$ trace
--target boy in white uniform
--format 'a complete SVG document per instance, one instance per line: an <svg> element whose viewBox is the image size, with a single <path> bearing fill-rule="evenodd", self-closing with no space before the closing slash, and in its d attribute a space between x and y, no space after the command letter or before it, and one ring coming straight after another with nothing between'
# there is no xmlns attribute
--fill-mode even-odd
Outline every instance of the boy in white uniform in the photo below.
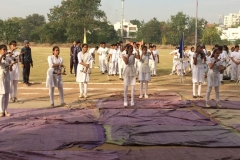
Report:
<svg viewBox="0 0 240 160"><path fill-rule="evenodd" d="M155 59L153 57L153 46L151 46L153 45L149 46L150 58L149 56L150 60L149 58L149 63L151 74L152 77L154 75L155 63Z"/></svg>
<svg viewBox="0 0 240 160"><path fill-rule="evenodd" d="M113 44L113 47L111 57L111 70L112 70L111 72L115 77L117 73L117 69L118 65L117 67L118 63L119 51L117 48L117 45L115 44Z"/></svg>
<svg viewBox="0 0 240 160"><path fill-rule="evenodd" d="M235 46L235 50L236 51L232 52L230 57L232 61L231 68L231 78L230 82L235 82L233 81L239 80L240 72L240 66L239 68L240 64L239 66L240 62L240 57L239 46L237 45Z"/></svg>
<svg viewBox="0 0 240 160"><path fill-rule="evenodd" d="M100 53L102 48L102 42L100 42L100 46L97 51L99 60L99 65L100 73L102 69L101 62L101 57Z"/></svg>
<svg viewBox="0 0 240 160"><path fill-rule="evenodd" d="M171 56L172 54L173 58L173 63L172 72L169 74L172 75L174 74L176 70L176 66L177 62L175 59L175 58L179 58L179 54L180 56L178 49L178 47L176 47L175 50L170 53Z"/></svg>
<svg viewBox="0 0 240 160"><path fill-rule="evenodd" d="M102 74L105 74L103 73L108 72L108 48L106 46L105 42L102 42L102 47L99 51L98 49L98 54L100 55L100 59L101 69Z"/></svg>

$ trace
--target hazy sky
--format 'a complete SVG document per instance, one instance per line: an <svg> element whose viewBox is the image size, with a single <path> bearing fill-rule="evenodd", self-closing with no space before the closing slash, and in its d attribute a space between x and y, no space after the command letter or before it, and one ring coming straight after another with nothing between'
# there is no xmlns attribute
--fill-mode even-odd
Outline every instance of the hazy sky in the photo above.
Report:
<svg viewBox="0 0 240 160"><path fill-rule="evenodd" d="M146 22L155 17L160 21L165 21L169 19L171 15L176 15L177 12L181 11L190 16L195 17L196 5L196 0L125 0L125 19L128 21L134 19L143 20ZM1 0L0 19L6 19L10 17L25 17L31 14L36 13L47 16L47 13L49 13L49 9L56 5L61 5L61 0ZM240 10L240 0L198 0L199 8L199 17L204 18L210 23L218 23L219 19L219 15L223 14L226 15L230 13L238 13ZM121 5L121 0L102 0L102 4L101 9L105 12L107 16L109 21L113 23L120 20L122 12Z"/></svg>

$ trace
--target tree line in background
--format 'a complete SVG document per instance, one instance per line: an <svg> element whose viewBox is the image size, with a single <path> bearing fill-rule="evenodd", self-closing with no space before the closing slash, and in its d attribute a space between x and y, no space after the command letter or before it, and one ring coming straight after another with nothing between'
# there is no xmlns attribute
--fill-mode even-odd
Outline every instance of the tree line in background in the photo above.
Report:
<svg viewBox="0 0 240 160"><path fill-rule="evenodd" d="M6 20L0 20L0 41L4 41L7 43L11 40L16 39L14 40L22 41L26 39L33 42L40 43L62 43L71 42L74 40L82 40L86 33L88 43L96 44L102 41L109 43L115 42L121 39L120 35L120 31L115 31L113 26L108 22L104 11L100 10L101 0L68 0L62 2L60 6L56 6L50 10L47 22L43 15L35 14L30 15L25 18L14 17ZM195 18L188 16L182 12L180 12L175 15L171 16L169 20L165 22L163 21L158 21L155 17L146 23L135 19L130 21L133 24L138 26L139 30L137 33L130 33L130 36L135 37L132 41L142 41L149 43L161 44L165 45L169 44L174 45L178 45L182 33L184 32L186 45L193 45L195 37ZM204 19L198 19L198 25L197 30L199 43L204 44L228 44L229 42L221 40L219 31L217 30L215 26L207 26L207 21Z"/></svg>

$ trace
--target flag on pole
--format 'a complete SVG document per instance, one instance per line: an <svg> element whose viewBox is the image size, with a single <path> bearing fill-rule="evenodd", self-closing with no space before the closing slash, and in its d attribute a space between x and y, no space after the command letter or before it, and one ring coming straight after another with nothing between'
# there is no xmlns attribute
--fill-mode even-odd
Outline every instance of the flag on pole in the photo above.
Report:
<svg viewBox="0 0 240 160"><path fill-rule="evenodd" d="M183 58L183 54L184 42L184 34L182 34L180 42L179 47L180 58Z"/></svg>

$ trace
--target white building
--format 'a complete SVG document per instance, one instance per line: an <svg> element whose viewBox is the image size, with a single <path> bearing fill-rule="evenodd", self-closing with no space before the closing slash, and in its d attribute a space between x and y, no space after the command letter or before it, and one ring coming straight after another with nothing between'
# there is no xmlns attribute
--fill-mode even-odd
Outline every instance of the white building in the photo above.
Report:
<svg viewBox="0 0 240 160"><path fill-rule="evenodd" d="M224 16L224 23L225 27L231 27L232 26L240 23L240 10L239 13L231 13L227 16Z"/></svg>
<svg viewBox="0 0 240 160"><path fill-rule="evenodd" d="M238 39L240 39L240 26L237 28L230 28L221 30L222 34L221 35L221 39L223 40L234 41Z"/></svg>
<svg viewBox="0 0 240 160"><path fill-rule="evenodd" d="M126 34L125 38L136 38L133 36L131 36L131 33L135 33L139 30L138 29L137 25L134 25L129 22L126 22L124 19L123 21L123 29L127 32L127 36ZM114 24L114 28L116 31L121 30L122 24L121 26L121 22L117 22Z"/></svg>

